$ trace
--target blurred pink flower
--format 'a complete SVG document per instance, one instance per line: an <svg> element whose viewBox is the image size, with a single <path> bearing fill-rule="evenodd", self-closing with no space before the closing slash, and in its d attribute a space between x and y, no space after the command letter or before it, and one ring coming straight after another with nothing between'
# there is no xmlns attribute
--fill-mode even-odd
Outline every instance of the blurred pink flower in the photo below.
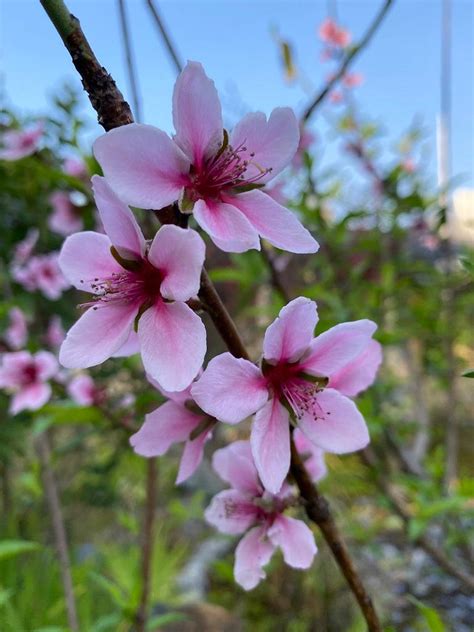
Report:
<svg viewBox="0 0 474 632"><path fill-rule="evenodd" d="M161 388L157 382L150 378L150 382L169 400L145 416L145 421L139 431L130 437L130 442L136 453L145 457L154 457L164 455L174 443L185 442L177 477L176 484L180 484L186 480L196 471L202 460L206 441L211 438L215 420L202 411L194 404L190 391L191 386L182 391L176 392L168 392ZM197 432L197 436L194 436L193 432Z"/></svg>
<svg viewBox="0 0 474 632"><path fill-rule="evenodd" d="M172 139L159 129L146 125L132 124L111 130L94 142L94 153L111 188L128 204L142 208L160 209L179 200L182 212L192 212L197 223L223 251L238 252L260 248L259 235L278 248L299 253L312 253L318 250L317 242L290 211L277 203L259 188L270 181L290 163L298 146L299 135L297 119L290 108L274 109L268 120L263 113L252 113L245 116L229 135L223 129L221 107L216 89L199 63L189 61L175 83L173 99L173 117L176 134Z"/></svg>
<svg viewBox="0 0 474 632"><path fill-rule="evenodd" d="M75 177L79 179L83 179L87 178L89 174L88 169L86 163L82 159L69 157L65 159L63 165L63 169L65 173L71 176Z"/></svg>
<svg viewBox="0 0 474 632"><path fill-rule="evenodd" d="M406 157L402 160L401 165L402 169L407 173L410 174L414 173L416 170L416 165L414 160L410 157Z"/></svg>
<svg viewBox="0 0 474 632"><path fill-rule="evenodd" d="M329 101L334 104L338 104L342 102L343 98L343 96L341 92L337 90L333 90L329 95Z"/></svg>
<svg viewBox="0 0 474 632"><path fill-rule="evenodd" d="M17 307L13 307L9 312L9 317L10 323L8 327L5 331L4 338L8 345L13 349L20 349L26 344L27 338L27 325L26 318L22 310Z"/></svg>
<svg viewBox="0 0 474 632"><path fill-rule="evenodd" d="M333 19L328 17L321 24L318 31L320 39L327 44L328 44L337 48L344 48L348 46L351 40L351 35L349 31L339 26Z"/></svg>
<svg viewBox="0 0 474 632"><path fill-rule="evenodd" d="M40 351L33 355L26 350L3 354L0 370L0 387L13 392L13 396L10 405L9 411L13 416L23 410L36 410L42 407L51 397L51 385L46 381L55 376L58 369L57 361L54 355L46 351Z"/></svg>
<svg viewBox="0 0 474 632"><path fill-rule="evenodd" d="M14 266L12 269L12 275L15 281L20 284L29 291L40 290L44 296L51 300L57 300L61 295L63 291L69 287L69 284L64 277L58 265L58 252L51 252L53 253L32 256L24 266Z"/></svg>
<svg viewBox="0 0 474 632"><path fill-rule="evenodd" d="M41 121L33 127L27 130L10 130L4 133L0 138L0 142L3 146L0 150L0 159L12 161L17 160L30 155L34 153L38 147L39 141L44 131L44 126Z"/></svg>
<svg viewBox="0 0 474 632"><path fill-rule="evenodd" d="M14 265L20 265L26 262L30 257L35 247L39 237L39 230L35 228L29 230L25 238L20 242L16 246L14 252Z"/></svg>
<svg viewBox="0 0 474 632"><path fill-rule="evenodd" d="M73 204L68 193L61 191L57 191L50 196L50 203L53 208L53 212L48 216L48 225L51 230L63 236L69 235L82 229L83 223L80 213L80 209Z"/></svg>
<svg viewBox="0 0 474 632"><path fill-rule="evenodd" d="M91 376L87 374L80 374L72 378L67 387L67 391L73 401L82 406L90 406L96 403L99 393Z"/></svg>
<svg viewBox="0 0 474 632"><path fill-rule="evenodd" d="M311 477L314 482L317 482L324 478L327 474L327 469L324 458L324 451L307 438L307 436L298 428L296 428L293 433L293 437L297 450L304 459L306 468Z"/></svg>
<svg viewBox="0 0 474 632"><path fill-rule="evenodd" d="M377 326L370 319L339 324L313 339L314 329L318 321L316 303L300 296L281 309L279 317L267 328L264 340L261 370L249 361L224 353L211 360L199 381L193 385L191 392L198 405L209 414L226 423L234 424L257 412L251 431L251 446L259 476L266 489L277 494L289 470L290 458L289 411L300 429L315 445L328 452L345 453L359 450L368 444L369 436L365 421L355 405L349 398L372 383L381 358L380 344L371 340Z"/></svg>
<svg viewBox="0 0 474 632"><path fill-rule="evenodd" d="M241 534L247 532L238 544L235 553L234 575L236 582L246 590L252 590L266 575L263 568L270 560L275 550L280 547L286 563L293 568L306 569L311 566L317 549L312 532L304 522L284 515L284 511L294 503L294 497L289 486L285 485L278 494L271 494L264 489L259 480L248 441L237 441L215 452L213 459L213 467L220 478L231 485L231 489L225 490L216 495L205 512L206 520L220 531L227 534Z"/></svg>
<svg viewBox="0 0 474 632"><path fill-rule="evenodd" d="M298 146L297 151L292 161L292 166L298 169L302 167L304 154L306 153L314 142L316 138L315 134L309 130L305 127L300 127L300 140Z"/></svg>
<svg viewBox="0 0 474 632"><path fill-rule="evenodd" d="M65 337L65 332L62 323L61 318L56 315L50 319L46 333L45 338L46 343L52 348L55 349L59 347L63 341Z"/></svg>
<svg viewBox="0 0 474 632"><path fill-rule="evenodd" d="M354 73L346 73L342 78L342 82L345 87L350 88L358 87L362 84L364 80L364 76L360 73L352 72Z"/></svg>
<svg viewBox="0 0 474 632"><path fill-rule="evenodd" d="M205 254L205 244L195 231L171 225L163 225L148 246L130 208L119 200L102 177L94 176L92 180L96 203L107 235L88 231L74 234L66 239L60 254L61 269L75 287L95 295L93 300L83 306L89 308L69 331L60 351L60 361L66 368L85 368L102 363L122 347L136 326L144 369L165 388L174 391L186 388L201 368L206 348L206 330L201 320L185 302L199 291L200 276Z"/></svg>

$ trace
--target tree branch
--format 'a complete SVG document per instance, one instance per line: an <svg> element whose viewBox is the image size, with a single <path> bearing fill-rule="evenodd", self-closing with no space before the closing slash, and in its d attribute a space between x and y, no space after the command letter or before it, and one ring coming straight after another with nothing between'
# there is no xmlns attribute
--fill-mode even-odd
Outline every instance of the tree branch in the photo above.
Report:
<svg viewBox="0 0 474 632"><path fill-rule="evenodd" d="M125 4L125 0L118 0L118 6L121 29L124 46L128 77L133 101L133 108L136 122L140 122L142 118L141 107L141 103L139 93L138 83L134 61L131 43L130 39L128 22Z"/></svg>
<svg viewBox="0 0 474 632"><path fill-rule="evenodd" d="M145 0L148 7L163 41L174 64L174 65L178 75L182 71L183 65L173 44L157 8L153 2L153 0Z"/></svg>
<svg viewBox="0 0 474 632"><path fill-rule="evenodd" d="M382 22L385 16L393 3L393 0L385 0L382 6L359 43L353 46L348 52L344 58L338 70L319 93L315 96L302 115L301 118L302 123L306 123L310 118L332 89L337 82L341 79L346 72L349 66L369 43Z"/></svg>

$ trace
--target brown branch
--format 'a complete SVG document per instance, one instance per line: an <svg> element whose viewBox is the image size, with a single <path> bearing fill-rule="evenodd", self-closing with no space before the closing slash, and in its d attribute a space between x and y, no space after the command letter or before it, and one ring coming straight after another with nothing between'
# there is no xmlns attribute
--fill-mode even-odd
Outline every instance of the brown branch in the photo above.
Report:
<svg viewBox="0 0 474 632"><path fill-rule="evenodd" d="M58 557L67 613L68 623L69 628L74 632L79 632L79 626L75 598L73 588L67 538L56 480L51 465L51 458L49 441L46 432L37 437L36 442L36 449L41 466L43 483L48 507L52 523L54 539Z"/></svg>
<svg viewBox="0 0 474 632"><path fill-rule="evenodd" d="M141 103L139 93L138 83L132 49L126 10L125 4L125 0L118 0L118 6L121 29L124 46L127 70L133 102L133 108L135 116L135 121L140 122L141 120Z"/></svg>
<svg viewBox="0 0 474 632"><path fill-rule="evenodd" d="M302 498L309 509L308 517L317 523L329 545L359 604L370 632L381 632L381 627L371 601L363 586L362 582L355 569L331 517L327 503L311 482L303 464L297 461L293 461L291 472L298 484ZM235 325L227 311L205 270L203 269L199 296L204 303L213 322L231 352L238 357L249 358L248 354ZM91 67L100 67L81 30L75 30L77 36L73 41L75 46L70 49L71 39L63 36L69 26L71 19L78 23L68 12L62 0L41 0L74 60L77 47L80 52L86 44L92 58ZM99 120L105 129L132 122L130 110L127 103L122 117L120 113L120 103L125 103L112 80L116 92L111 93L112 110L117 116L112 119L105 119L99 113ZM98 113L100 106L96 95L93 91L96 86L100 92L101 87L92 80L91 69L76 65L78 71L84 79L83 73L90 79L87 84L92 91L87 90L92 104ZM316 506L326 504L327 515L323 521L315 511ZM59 6L61 10L59 20L55 12ZM308 480L310 485L305 484ZM64 11L69 17L65 16Z"/></svg>
<svg viewBox="0 0 474 632"><path fill-rule="evenodd" d="M136 616L137 632L145 632L149 614L152 583L151 579L154 541L155 510L155 506L157 494L157 463L155 458L149 458L147 462L146 495L142 541L142 551L141 574L142 582L140 604Z"/></svg>
<svg viewBox="0 0 474 632"><path fill-rule="evenodd" d="M350 65L355 59L369 43L382 22L385 16L393 3L393 0L385 0L382 6L367 30L365 34L359 42L350 49L344 58L338 70L319 93L315 96L302 115L301 118L302 123L306 123L310 118L320 104L321 104L337 82L343 77Z"/></svg>
<svg viewBox="0 0 474 632"><path fill-rule="evenodd" d="M183 65L178 55L175 47L171 40L166 28L157 8L153 2L153 0L145 0L158 30L171 58L178 74L182 71Z"/></svg>

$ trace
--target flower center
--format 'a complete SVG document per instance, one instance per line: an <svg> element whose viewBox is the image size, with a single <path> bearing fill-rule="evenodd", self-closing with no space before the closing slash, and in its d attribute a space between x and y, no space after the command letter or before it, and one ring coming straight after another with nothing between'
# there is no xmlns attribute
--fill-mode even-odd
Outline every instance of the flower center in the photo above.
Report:
<svg viewBox="0 0 474 632"><path fill-rule="evenodd" d="M21 376L23 384L28 384L36 381L38 372L35 364L32 363L25 366L22 371L22 376Z"/></svg>

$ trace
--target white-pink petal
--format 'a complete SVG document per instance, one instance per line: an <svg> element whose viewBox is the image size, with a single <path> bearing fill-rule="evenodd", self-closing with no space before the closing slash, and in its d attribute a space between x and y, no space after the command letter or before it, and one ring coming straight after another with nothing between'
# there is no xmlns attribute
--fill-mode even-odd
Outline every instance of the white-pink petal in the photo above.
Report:
<svg viewBox="0 0 474 632"><path fill-rule="evenodd" d="M38 379L44 381L52 377L57 373L58 369L58 363L56 357L51 353L47 351L38 351L34 356L34 360Z"/></svg>
<svg viewBox="0 0 474 632"><path fill-rule="evenodd" d="M305 569L310 568L317 550L313 533L303 521L281 515L275 519L273 524L267 531L270 540L274 546L280 547L283 553L285 563L294 568Z"/></svg>
<svg viewBox="0 0 474 632"><path fill-rule="evenodd" d="M250 441L255 464L261 481L264 487L273 494L277 494L280 490L289 470L290 464L290 447L289 414L286 408L276 398L272 398L266 404L256 415L252 425Z"/></svg>
<svg viewBox="0 0 474 632"><path fill-rule="evenodd" d="M261 408L268 398L268 390L260 370L248 360L236 358L227 352L212 359L200 378L192 387L191 392L193 397L202 410L224 422L234 424L241 421Z"/></svg>
<svg viewBox="0 0 474 632"><path fill-rule="evenodd" d="M235 149L245 147L246 151L240 151L239 155L244 159L248 160L249 164L245 176L247 178L259 176L262 168L272 170L257 181L261 183L268 182L290 164L297 150L299 142L299 126L294 112L289 108L277 108L272 111L268 121L263 113L259 112L247 114L237 125L232 132L230 138L230 144Z"/></svg>
<svg viewBox="0 0 474 632"><path fill-rule="evenodd" d="M335 374L331 376L328 386L336 390L349 397L354 397L367 388L374 382L377 373L382 361L382 349L381 344L374 340L370 340L365 350L359 355Z"/></svg>
<svg viewBox="0 0 474 632"><path fill-rule="evenodd" d="M316 395L316 399L318 406L318 418L316 419L309 413L298 420L298 424L303 433L314 443L325 451L338 454L354 452L367 446L370 440L368 430L364 418L352 400L342 395L338 391L331 389L325 389Z"/></svg>
<svg viewBox="0 0 474 632"><path fill-rule="evenodd" d="M163 225L155 236L148 254L149 261L162 273L163 278L160 289L161 295L167 299L181 301L185 301L198 294L200 283L200 277L205 255L205 244L197 232L191 229L185 229L172 225Z"/></svg>
<svg viewBox="0 0 474 632"><path fill-rule="evenodd" d="M121 200L130 205L148 209L160 209L178 200L189 171L190 163L188 159L175 143L162 131L150 125L130 124L112 130L97 139L94 144L94 154L102 168L106 180Z"/></svg>
<svg viewBox="0 0 474 632"><path fill-rule="evenodd" d="M339 324L319 335L311 344L307 357L301 361L302 370L314 375L331 377L359 355L367 346L377 327L372 321L365 319Z"/></svg>
<svg viewBox="0 0 474 632"><path fill-rule="evenodd" d="M223 491L214 496L204 515L207 522L217 528L220 532L228 534L239 534L244 532L252 525L256 522L259 509L252 503L252 497L239 491L231 489Z"/></svg>
<svg viewBox="0 0 474 632"><path fill-rule="evenodd" d="M225 447L215 451L213 457L212 462L213 468L222 480L229 483L232 487L242 492L245 492L255 496L261 494L262 490L252 455L249 441L240 440L232 443Z"/></svg>
<svg viewBox="0 0 474 632"><path fill-rule="evenodd" d="M120 255L127 259L140 259L145 253L146 244L141 230L132 212L128 206L120 200L108 184L105 178L96 175L92 177L92 186L95 200L104 229L110 240Z"/></svg>
<svg viewBox="0 0 474 632"><path fill-rule="evenodd" d="M235 196L226 196L225 201L239 209L258 233L276 247L293 253L314 253L318 251L319 244L302 224L295 214L277 202L268 194L262 191L256 190L240 193Z"/></svg>
<svg viewBox="0 0 474 632"><path fill-rule="evenodd" d="M311 344L318 319L317 306L315 302L305 297L298 297L282 308L279 315L267 329L265 334L263 346L263 355L266 360L274 364L285 361L294 362L299 359Z"/></svg>
<svg viewBox="0 0 474 632"><path fill-rule="evenodd" d="M16 393L13 396L10 404L9 411L13 416L24 410L37 410L46 404L51 396L51 386L47 383L33 383L24 387Z"/></svg>
<svg viewBox="0 0 474 632"><path fill-rule="evenodd" d="M242 538L237 547L235 553L234 575L236 582L246 590L251 590L257 586L260 581L266 577L263 567L269 562L275 549L274 545L270 542L266 536L266 531L264 527L259 526L253 528Z"/></svg>
<svg viewBox="0 0 474 632"><path fill-rule="evenodd" d="M60 363L67 368L85 368L97 365L109 358L125 343L132 329L138 306L127 304L101 306L96 309L92 307L88 309L68 332L61 346L59 356Z"/></svg>
<svg viewBox="0 0 474 632"><path fill-rule="evenodd" d="M167 303L160 301L142 314L139 320L138 327L142 359L146 372L167 390L172 391L184 390L196 376L203 363L206 347L206 330L200 318L183 302Z"/></svg>
<svg viewBox="0 0 474 632"><path fill-rule="evenodd" d="M196 167L200 167L206 157L216 152L223 141L223 126L221 108L218 94L213 81L207 77L201 63L189 61L179 76L174 87L173 100L173 120L176 131L175 141L189 158Z"/></svg>
<svg viewBox="0 0 474 632"><path fill-rule="evenodd" d="M210 437L212 430L210 429L200 433L199 436L193 439L188 439L185 444L180 462L176 483L178 485L182 483L195 473L202 461L204 454L204 447L206 442Z"/></svg>
<svg viewBox="0 0 474 632"><path fill-rule="evenodd" d="M209 199L205 200L200 199L195 203L193 211L194 217L196 221L203 230L208 233L212 240L222 251L240 253L252 249L260 250L260 240L257 232L239 209L233 205Z"/></svg>

